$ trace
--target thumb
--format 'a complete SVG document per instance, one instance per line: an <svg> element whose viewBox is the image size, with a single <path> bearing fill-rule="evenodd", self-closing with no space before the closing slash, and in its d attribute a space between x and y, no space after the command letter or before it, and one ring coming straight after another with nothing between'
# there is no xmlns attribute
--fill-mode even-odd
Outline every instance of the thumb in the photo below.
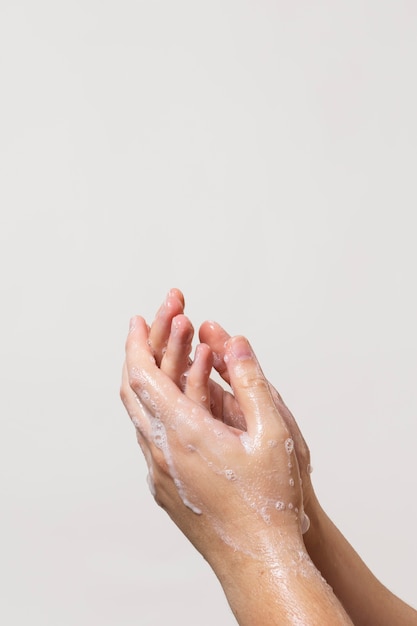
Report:
<svg viewBox="0 0 417 626"><path fill-rule="evenodd" d="M251 438L259 438L265 434L269 437L288 436L288 431L275 405L270 389L269 384L264 375L257 359L247 339L241 336L236 336L228 340L225 345L225 354L224 358L230 379L230 383L237 401L245 417L248 433Z"/></svg>

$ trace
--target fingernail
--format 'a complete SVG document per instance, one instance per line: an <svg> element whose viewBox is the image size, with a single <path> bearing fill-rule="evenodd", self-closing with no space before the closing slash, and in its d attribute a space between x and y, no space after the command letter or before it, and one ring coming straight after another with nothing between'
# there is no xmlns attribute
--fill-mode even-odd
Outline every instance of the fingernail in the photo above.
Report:
<svg viewBox="0 0 417 626"><path fill-rule="evenodd" d="M177 302L181 302L180 301L175 292L175 290L171 289L167 294L163 306L167 308L171 308L173 305L173 301L177 299Z"/></svg>
<svg viewBox="0 0 417 626"><path fill-rule="evenodd" d="M136 319L137 318L133 317L130 319L129 326L129 333L130 333L135 329L136 325Z"/></svg>
<svg viewBox="0 0 417 626"><path fill-rule="evenodd" d="M252 355L252 351L250 346L247 340L243 337L236 337L232 339L230 346L232 354L238 359L242 360L250 358Z"/></svg>

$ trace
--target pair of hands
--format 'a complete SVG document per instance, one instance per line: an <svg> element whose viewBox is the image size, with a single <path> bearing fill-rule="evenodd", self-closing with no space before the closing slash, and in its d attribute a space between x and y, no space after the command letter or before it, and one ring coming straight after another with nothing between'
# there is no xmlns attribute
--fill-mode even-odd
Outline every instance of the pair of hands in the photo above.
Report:
<svg viewBox="0 0 417 626"><path fill-rule="evenodd" d="M278 537L302 546L302 533L308 529L308 518L303 511L313 494L310 477L309 450L293 417L278 393L266 379L250 345L244 337L231 337L217 323L205 322L199 329L200 342L195 349L194 360L190 359L194 330L190 321L184 314L184 296L179 290L172 288L150 327L142 317L132 317L126 345L126 359L124 364L121 398L136 428L137 438L149 467L149 481L154 497L207 560L213 563L224 551L226 544L236 551L255 557L269 550L272 540L276 546ZM210 378L213 366L229 387L230 391Z"/></svg>
<svg viewBox="0 0 417 626"><path fill-rule="evenodd" d="M156 500L212 566L220 581L239 624L246 626L261 624L308 624L312 626L367 626L371 623L389 626L393 623L416 626L416 611L399 599L379 582L320 506L311 484L309 450L293 417L278 393L266 379L248 341L243 337L231 337L216 323L204 322L199 330L199 343L191 360L194 328L184 313L184 297L178 289L172 289L150 327L142 317L132 317L126 348L121 397L135 427L138 440L149 467L149 484ZM209 378L213 368L221 375L224 386ZM305 509L312 520L309 530Z"/></svg>

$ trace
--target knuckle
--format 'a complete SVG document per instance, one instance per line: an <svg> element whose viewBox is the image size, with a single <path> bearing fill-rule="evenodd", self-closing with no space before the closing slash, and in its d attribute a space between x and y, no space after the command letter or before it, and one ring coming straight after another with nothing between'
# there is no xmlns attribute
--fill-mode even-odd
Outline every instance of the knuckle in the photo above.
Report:
<svg viewBox="0 0 417 626"><path fill-rule="evenodd" d="M141 371L138 367L134 366L129 369L128 374L128 383L131 389L135 391L140 390L143 385L144 381L144 377Z"/></svg>
<svg viewBox="0 0 417 626"><path fill-rule="evenodd" d="M244 389L248 391L253 391L254 394L259 395L263 395L267 394L269 397L269 387L266 380L261 376L257 373L249 373L241 379L241 384Z"/></svg>
<svg viewBox="0 0 417 626"><path fill-rule="evenodd" d="M129 416L136 430L136 434L138 442L143 452L144 450L144 440L147 440L148 436L147 428L146 427L146 423L135 413L130 413Z"/></svg>
<svg viewBox="0 0 417 626"><path fill-rule="evenodd" d="M160 453L154 455L154 461L157 468L157 472L155 472L156 476L156 484L162 484L168 476L170 479L170 469L167 461L164 454Z"/></svg>

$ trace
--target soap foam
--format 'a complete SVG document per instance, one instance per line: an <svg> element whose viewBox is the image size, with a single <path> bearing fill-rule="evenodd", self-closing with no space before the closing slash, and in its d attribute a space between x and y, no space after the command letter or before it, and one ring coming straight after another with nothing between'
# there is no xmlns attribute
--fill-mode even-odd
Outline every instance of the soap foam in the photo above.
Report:
<svg viewBox="0 0 417 626"><path fill-rule="evenodd" d="M166 429L165 425L159 417L157 412L154 416L142 403L138 397L137 401L140 406L142 411L148 419L151 427L151 439L156 447L163 453L168 469L169 473L173 480L179 495L185 506L197 514L203 513L199 508L190 502L185 492L184 486L182 482L179 478L175 469L168 441ZM155 498L155 489L152 471L149 473L148 484L153 495ZM152 401L152 406L156 411L156 403Z"/></svg>
<svg viewBox="0 0 417 626"><path fill-rule="evenodd" d="M289 455L293 452L294 446L294 442L292 438L288 438L287 440L286 438L285 445L284 443L287 453Z"/></svg>
<svg viewBox="0 0 417 626"><path fill-rule="evenodd" d="M233 470L229 469L226 469L225 472L224 472L227 479L232 481L236 480L236 476Z"/></svg>
<svg viewBox="0 0 417 626"><path fill-rule="evenodd" d="M254 443L252 439L247 432L242 432L239 436L243 446L248 453L252 451L254 446Z"/></svg>

